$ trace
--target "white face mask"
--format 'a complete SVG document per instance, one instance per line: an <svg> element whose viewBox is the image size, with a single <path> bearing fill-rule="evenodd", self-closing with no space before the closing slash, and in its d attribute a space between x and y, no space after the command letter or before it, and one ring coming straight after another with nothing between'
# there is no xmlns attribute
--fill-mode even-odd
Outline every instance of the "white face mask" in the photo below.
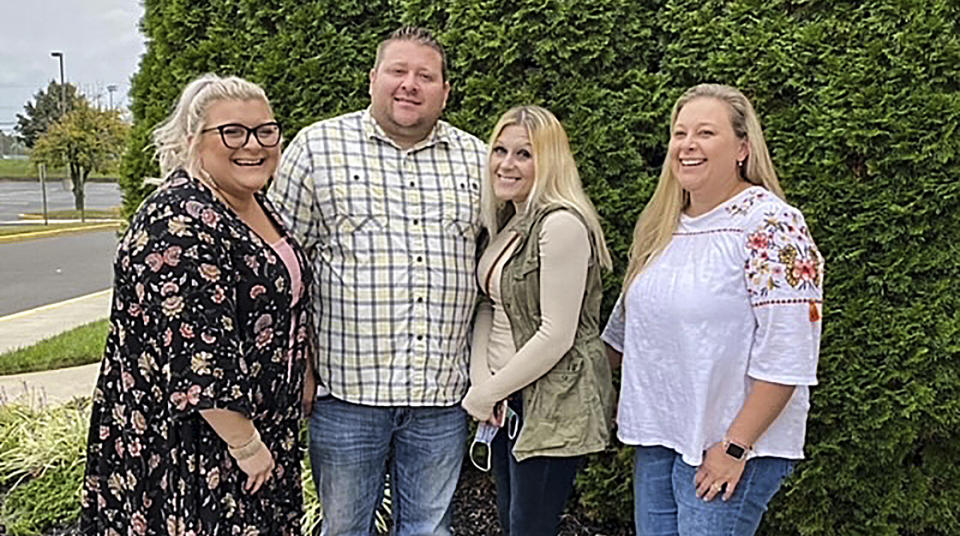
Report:
<svg viewBox="0 0 960 536"><path fill-rule="evenodd" d="M477 427L476 434L469 450L469 456L475 467L484 472L490 471L491 465L491 444L501 428L507 423L508 438L512 440L516 438L519 428L519 417L509 405L505 399L494 408L494 418L497 424L492 424L488 422L480 422ZM483 444L483 464L479 463L475 455L475 448Z"/></svg>

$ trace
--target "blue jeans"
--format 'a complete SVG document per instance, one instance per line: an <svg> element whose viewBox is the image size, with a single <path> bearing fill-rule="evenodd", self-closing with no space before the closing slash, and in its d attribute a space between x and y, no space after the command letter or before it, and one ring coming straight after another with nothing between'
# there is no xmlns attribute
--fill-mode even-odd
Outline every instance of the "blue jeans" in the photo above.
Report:
<svg viewBox="0 0 960 536"><path fill-rule="evenodd" d="M491 445L492 466L497 492L498 520L505 536L556 536L565 505L574 487L575 476L585 456L557 457L535 456L518 463L512 452L516 437L510 440L506 426L499 430ZM522 429L522 404L518 397L511 397L509 404L520 417Z"/></svg>
<svg viewBox="0 0 960 536"><path fill-rule="evenodd" d="M390 469L393 533L400 536L431 535L450 535L450 508L466 446L467 423L466 414L460 407L378 407L353 404L328 396L316 400L310 422L310 453L314 482L324 510L322 536L365 536L373 534L374 512L382 498L385 474Z"/></svg>
<svg viewBox="0 0 960 536"><path fill-rule="evenodd" d="M777 457L759 457L749 459L732 497L725 502L719 496L708 502L696 497L695 475L698 468L686 464L678 453L667 447L637 447L634 463L634 499L636 536L752 536L756 531L769 502L778 490L782 482L793 470L795 461Z"/></svg>

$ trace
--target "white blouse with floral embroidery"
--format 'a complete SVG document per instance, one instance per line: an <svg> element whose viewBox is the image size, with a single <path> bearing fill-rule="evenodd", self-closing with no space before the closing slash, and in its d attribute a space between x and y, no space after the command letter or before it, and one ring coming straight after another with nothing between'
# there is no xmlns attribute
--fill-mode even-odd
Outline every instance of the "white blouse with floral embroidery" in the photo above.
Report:
<svg viewBox="0 0 960 536"><path fill-rule="evenodd" d="M687 464L699 466L705 449L724 438L725 432L740 410L754 380L798 386L788 404L754 446L753 456L774 456L793 459L802 458L809 398L807 385L815 385L821 328L823 261L799 212L762 187L751 187L707 213L694 218L683 216L668 247L637 277L628 290L624 317L618 303L602 338L625 355L618 417L619 437L625 444L668 447L680 453Z"/></svg>

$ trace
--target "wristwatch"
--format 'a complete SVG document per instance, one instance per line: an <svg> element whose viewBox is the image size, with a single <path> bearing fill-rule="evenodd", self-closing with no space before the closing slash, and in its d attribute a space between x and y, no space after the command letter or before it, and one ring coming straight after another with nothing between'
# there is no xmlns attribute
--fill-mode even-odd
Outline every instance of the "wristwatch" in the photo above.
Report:
<svg viewBox="0 0 960 536"><path fill-rule="evenodd" d="M739 461L745 460L748 453L753 448L732 441L726 438L723 443L724 451L727 455Z"/></svg>

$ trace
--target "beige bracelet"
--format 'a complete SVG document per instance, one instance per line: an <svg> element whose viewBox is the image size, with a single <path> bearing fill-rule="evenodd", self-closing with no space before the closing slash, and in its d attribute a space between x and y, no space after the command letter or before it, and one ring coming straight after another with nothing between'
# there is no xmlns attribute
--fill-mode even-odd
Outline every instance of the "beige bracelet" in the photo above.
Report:
<svg viewBox="0 0 960 536"><path fill-rule="evenodd" d="M259 432L255 428L253 435L243 444L237 447L228 446L228 453L238 461L241 461L251 457L257 453L263 446Z"/></svg>

